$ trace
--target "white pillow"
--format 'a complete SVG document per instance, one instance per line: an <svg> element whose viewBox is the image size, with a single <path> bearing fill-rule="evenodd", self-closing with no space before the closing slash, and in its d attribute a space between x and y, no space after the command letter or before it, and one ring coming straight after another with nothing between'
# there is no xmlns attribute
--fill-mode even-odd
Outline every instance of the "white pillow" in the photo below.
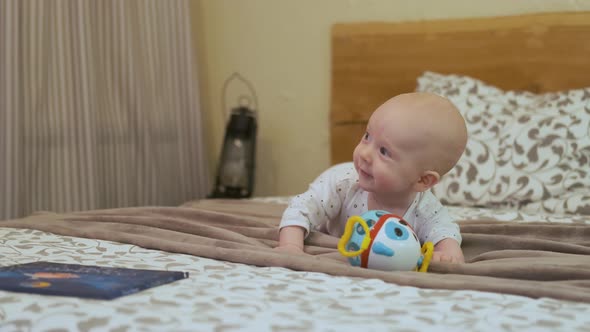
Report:
<svg viewBox="0 0 590 332"><path fill-rule="evenodd" d="M469 135L466 151L455 167L433 188L433 192L446 204L491 207L508 206L540 211L590 214L590 88L578 89L553 93L536 94L528 92L502 90L470 77L426 72L418 80L417 91L434 93L448 98L458 107L466 121Z"/></svg>

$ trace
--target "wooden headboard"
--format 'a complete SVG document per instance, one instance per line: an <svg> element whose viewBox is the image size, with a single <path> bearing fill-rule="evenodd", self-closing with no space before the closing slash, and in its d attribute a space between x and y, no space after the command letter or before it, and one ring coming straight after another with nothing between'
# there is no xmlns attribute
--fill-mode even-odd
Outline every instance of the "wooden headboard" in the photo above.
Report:
<svg viewBox="0 0 590 332"><path fill-rule="evenodd" d="M425 71L468 75L504 89L528 90L534 92L542 92L590 86L590 12L570 12L503 17L399 23L350 23L334 25L332 31L332 83L330 124L331 144L331 160L333 164L351 160L353 150L364 132L369 116L377 106L389 98L400 93L413 91L416 86L416 79Z"/></svg>

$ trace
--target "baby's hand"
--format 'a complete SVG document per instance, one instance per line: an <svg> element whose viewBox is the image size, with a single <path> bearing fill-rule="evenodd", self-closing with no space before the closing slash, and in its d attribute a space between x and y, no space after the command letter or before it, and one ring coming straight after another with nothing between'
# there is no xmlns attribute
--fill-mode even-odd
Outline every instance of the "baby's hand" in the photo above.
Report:
<svg viewBox="0 0 590 332"><path fill-rule="evenodd" d="M447 254L443 252L437 251L436 250L433 254L432 260L430 261L434 262L453 263L464 263L464 259L462 255L460 257Z"/></svg>
<svg viewBox="0 0 590 332"><path fill-rule="evenodd" d="M280 246L274 248L273 250L275 251L292 254L306 255L306 254L301 247L291 244L287 244L285 245L278 245Z"/></svg>
<svg viewBox="0 0 590 332"><path fill-rule="evenodd" d="M461 249L458 243L453 239L448 238L438 242L435 246L433 255L432 262L458 263L464 263L464 257Z"/></svg>

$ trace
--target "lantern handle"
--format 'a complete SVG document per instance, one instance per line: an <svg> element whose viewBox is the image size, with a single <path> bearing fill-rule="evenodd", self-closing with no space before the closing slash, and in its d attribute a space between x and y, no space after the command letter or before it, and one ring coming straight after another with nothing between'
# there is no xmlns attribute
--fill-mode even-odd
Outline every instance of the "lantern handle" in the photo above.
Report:
<svg viewBox="0 0 590 332"><path fill-rule="evenodd" d="M250 95L244 94L240 94L238 98L238 106L247 108L253 111L254 117L257 118L258 116L258 99L253 84L237 72L234 72L225 80L223 85L222 92L222 104L223 114L226 122L228 121L230 113L228 109L226 103L227 95L227 90L230 83L235 80L241 81L242 83L246 85L249 91Z"/></svg>

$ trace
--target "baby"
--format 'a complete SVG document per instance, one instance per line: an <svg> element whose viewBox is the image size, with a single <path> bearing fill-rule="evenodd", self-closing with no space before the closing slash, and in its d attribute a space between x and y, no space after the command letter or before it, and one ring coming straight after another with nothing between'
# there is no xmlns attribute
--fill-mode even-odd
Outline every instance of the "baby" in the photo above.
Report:
<svg viewBox="0 0 590 332"><path fill-rule="evenodd" d="M293 253L303 253L304 240L311 230L327 233L338 237L342 236L346 222L350 216L359 215L368 210L384 210L402 217L412 226L422 243L430 241L436 245L432 261L463 263L464 259L460 246L461 238L458 225L454 223L446 209L429 190L457 163L467 144L467 132L464 120L454 105L443 97L427 93L407 93L390 99L376 109L369 119L366 131L353 153L353 163L346 163L333 166L320 175L309 187L308 191L293 198L283 215L280 226L279 244L276 250Z"/></svg>

